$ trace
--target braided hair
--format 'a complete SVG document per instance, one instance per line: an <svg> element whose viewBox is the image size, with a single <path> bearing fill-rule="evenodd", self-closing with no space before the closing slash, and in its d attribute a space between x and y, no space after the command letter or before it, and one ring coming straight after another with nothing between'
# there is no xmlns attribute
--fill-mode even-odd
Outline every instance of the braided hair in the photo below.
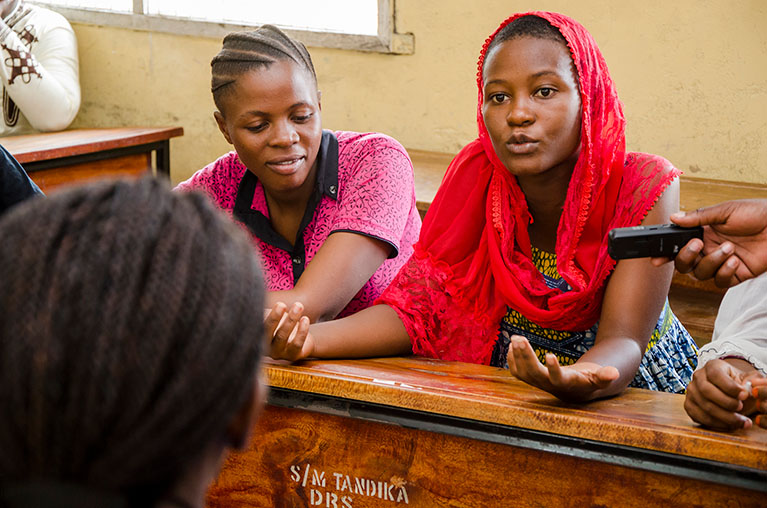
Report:
<svg viewBox="0 0 767 508"><path fill-rule="evenodd" d="M547 20L541 17L533 15L525 15L514 20L501 29L495 36L486 51L487 56L497 46L507 41L522 37L530 37L538 39L546 39L561 43L567 47L568 45L566 40L560 31Z"/></svg>
<svg viewBox="0 0 767 508"><path fill-rule="evenodd" d="M58 193L48 199L19 205L0 219L0 415L0 483L45 478L108 489L130 497L136 505L147 506L179 478L181 470L218 439L225 443L226 427L252 391L262 352L264 281L250 241L200 194L172 194L164 183L148 178L137 181L105 182Z"/></svg>
<svg viewBox="0 0 767 508"><path fill-rule="evenodd" d="M222 100L231 89L233 84L239 76L254 69L269 66L277 61L291 60L309 73L316 87L317 81L316 73L309 53L302 43L291 38L274 25L264 25L254 31L234 32L224 37L222 50L211 61L212 72L211 89L216 107L222 112Z"/></svg>

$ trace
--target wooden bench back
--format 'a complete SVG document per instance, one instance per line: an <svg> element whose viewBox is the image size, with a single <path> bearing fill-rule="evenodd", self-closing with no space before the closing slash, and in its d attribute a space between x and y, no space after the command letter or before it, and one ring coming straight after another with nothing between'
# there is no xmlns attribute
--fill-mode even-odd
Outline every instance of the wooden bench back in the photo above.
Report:
<svg viewBox="0 0 767 508"><path fill-rule="evenodd" d="M725 291L716 287L712 281L698 281L687 275L675 273L669 295L669 299L673 310L700 346L710 341L716 314ZM753 198L767 198L767 185L689 177L682 175L680 182L680 210L688 211L730 200ZM408 150L414 167L417 206L423 218L435 195L453 155L419 150Z"/></svg>

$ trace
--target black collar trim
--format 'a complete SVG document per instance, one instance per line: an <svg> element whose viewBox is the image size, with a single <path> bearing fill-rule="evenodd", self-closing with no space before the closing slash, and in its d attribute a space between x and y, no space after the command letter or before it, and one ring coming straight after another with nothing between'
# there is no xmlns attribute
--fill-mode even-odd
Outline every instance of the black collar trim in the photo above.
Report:
<svg viewBox="0 0 767 508"><path fill-rule="evenodd" d="M303 234L305 229L311 221L317 206L321 200L321 196L325 195L337 201L338 196L338 141L334 133L328 130L323 130L321 142L317 158L317 174L315 190L310 197L305 213L300 225L295 244L291 246L290 242L277 233L273 228L269 219L262 213L251 208L259 179L249 170L245 172L238 188L233 211L234 217L246 226L253 234L266 243L290 253L294 256L306 257L303 242Z"/></svg>

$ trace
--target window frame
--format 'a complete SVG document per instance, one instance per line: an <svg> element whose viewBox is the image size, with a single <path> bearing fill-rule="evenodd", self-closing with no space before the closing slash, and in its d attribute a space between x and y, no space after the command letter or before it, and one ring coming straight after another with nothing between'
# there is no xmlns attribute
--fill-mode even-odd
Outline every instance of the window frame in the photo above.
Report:
<svg viewBox="0 0 767 508"><path fill-rule="evenodd" d="M95 25L119 27L136 30L220 39L232 31L252 30L257 25L245 25L208 21L192 20L167 16L143 14L143 0L133 0L133 13L110 12L91 9L66 7L48 3L44 0L35 0L34 3L60 13L71 22ZM394 0L378 0L378 35L359 35L284 28L285 32L310 47L319 47L396 54L414 54L414 38L412 34L399 34L394 31Z"/></svg>

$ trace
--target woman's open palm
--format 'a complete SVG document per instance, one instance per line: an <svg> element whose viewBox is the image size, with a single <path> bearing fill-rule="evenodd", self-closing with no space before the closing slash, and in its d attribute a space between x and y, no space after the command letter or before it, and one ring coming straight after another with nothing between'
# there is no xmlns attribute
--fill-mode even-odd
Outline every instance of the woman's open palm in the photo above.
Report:
<svg viewBox="0 0 767 508"><path fill-rule="evenodd" d="M561 366L555 355L548 353L546 357L546 365L541 364L527 339L520 336L512 336L507 358L511 374L528 383L552 394L563 400L570 401L582 401L594 398L594 393L607 387L613 381L619 377L619 371L613 366L604 366L589 362L579 362L570 366Z"/></svg>

